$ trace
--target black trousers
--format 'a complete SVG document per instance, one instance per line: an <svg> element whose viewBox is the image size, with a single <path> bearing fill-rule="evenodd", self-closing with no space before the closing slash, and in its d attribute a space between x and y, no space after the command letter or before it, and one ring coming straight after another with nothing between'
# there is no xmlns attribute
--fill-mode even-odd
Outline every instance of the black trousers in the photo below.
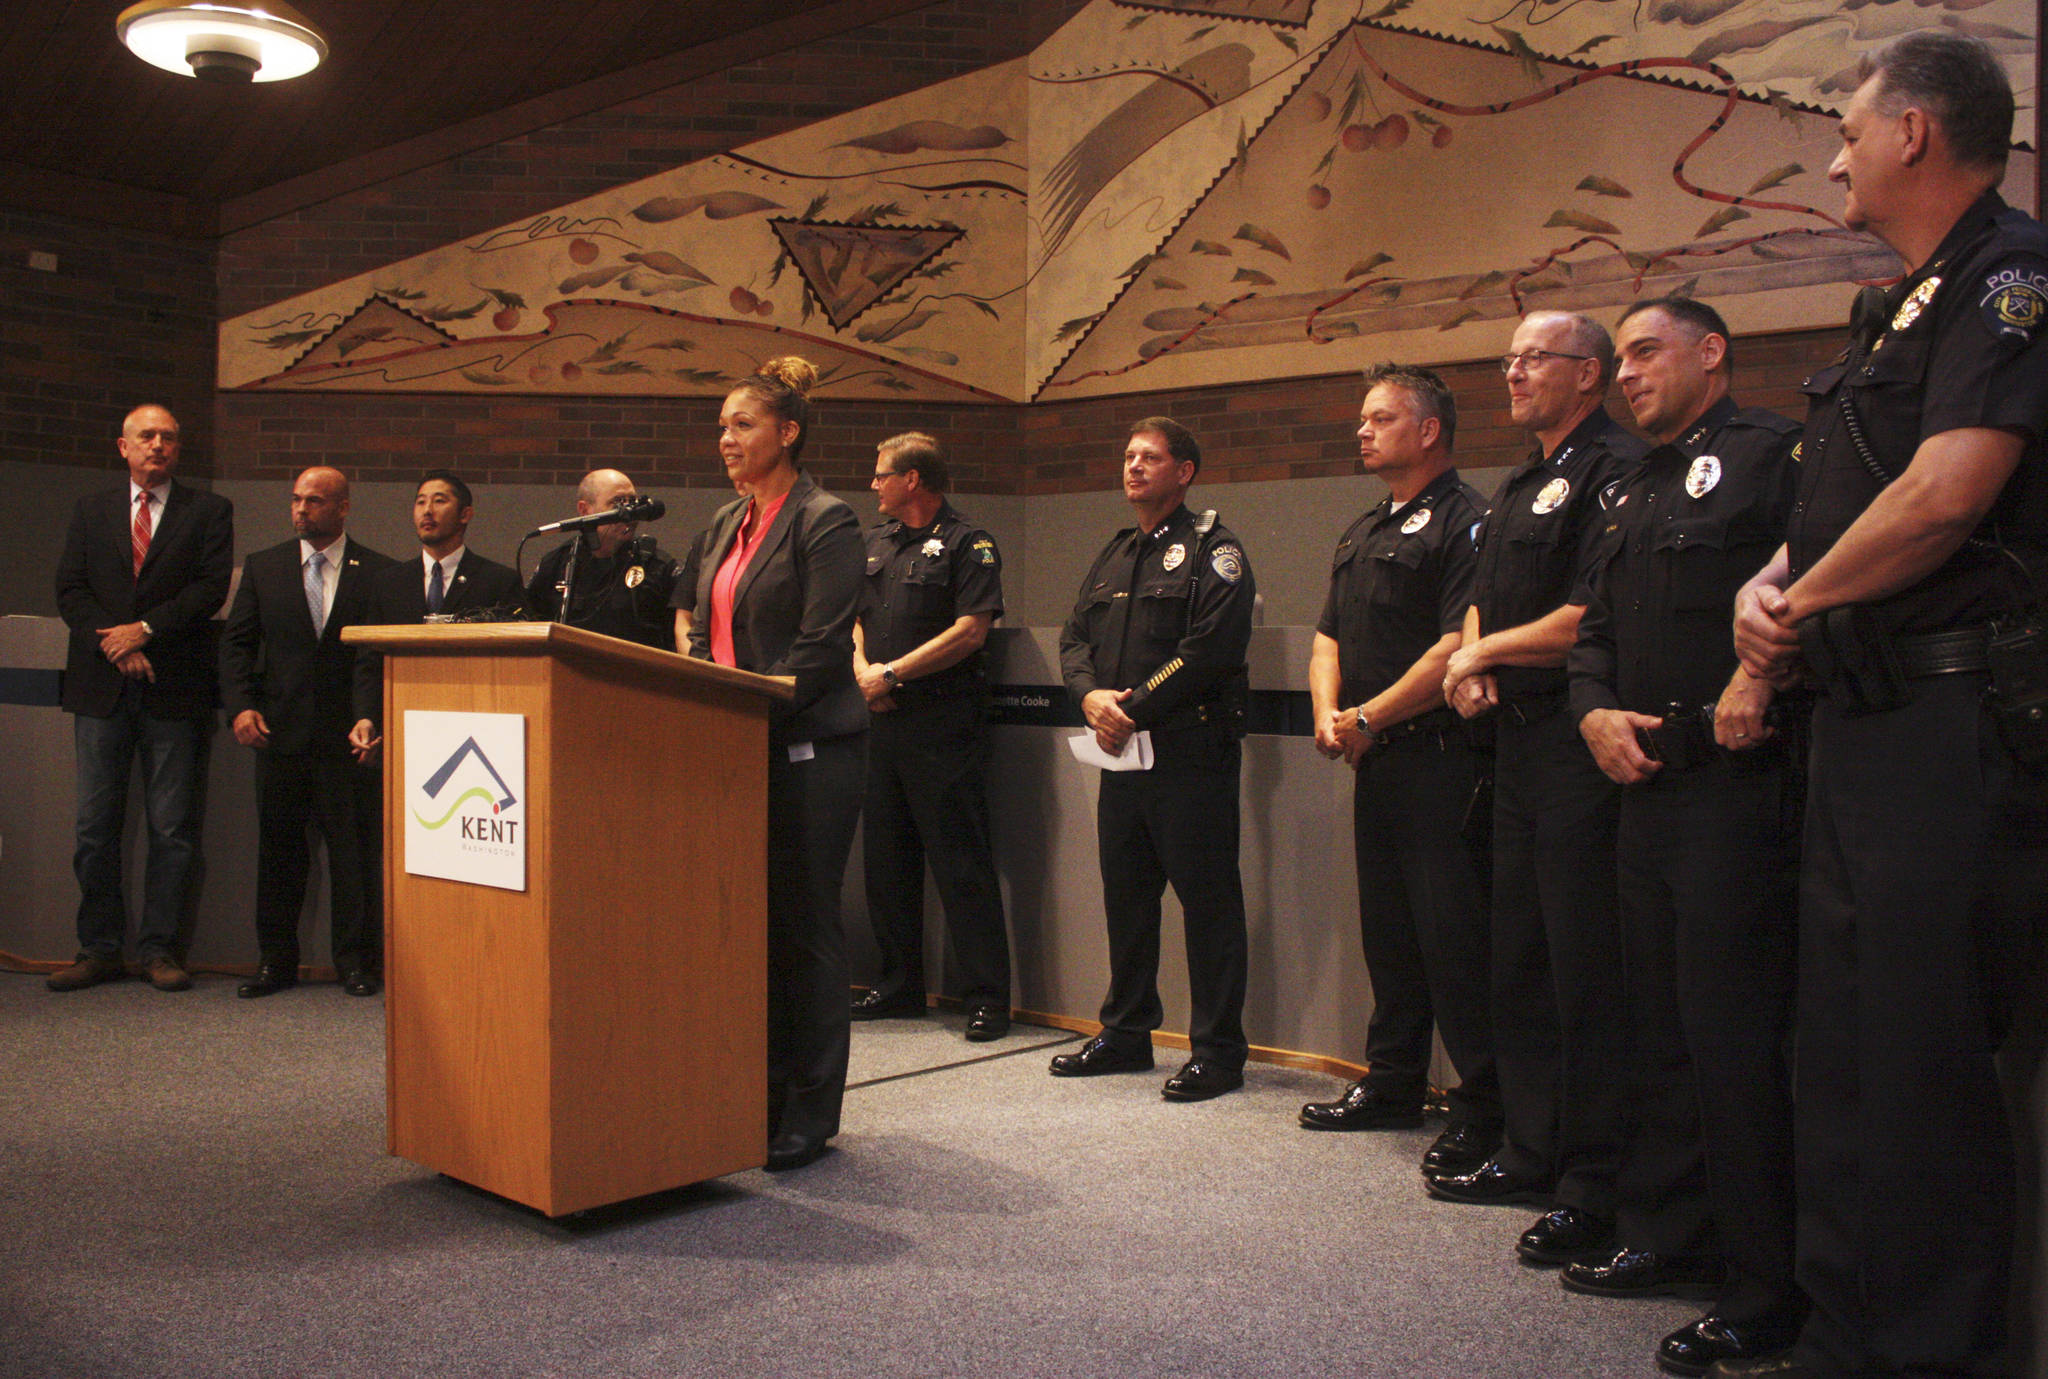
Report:
<svg viewBox="0 0 2048 1379"><path fill-rule="evenodd" d="M1914 701L1895 711L1851 718L1824 697L1816 713L1801 881L1796 1130L1799 1279L1814 1303L1800 1346L1832 1365L1908 1375L2009 1374L2007 1306L2016 1210L2014 1142L1994 1057L2007 1036L2048 887L2041 832L2043 780L2015 769L1982 705L1983 676L1964 674L1916 680Z"/></svg>
<svg viewBox="0 0 2048 1379"><path fill-rule="evenodd" d="M1011 979L1004 913L992 849L985 781L989 751L989 731L980 700L964 696L900 708L873 716L870 731L862 834L867 905L882 966L874 989L884 996L923 995L927 988L923 945L924 875L927 858L941 898L961 998L970 1006L987 1001L1009 1007Z"/></svg>
<svg viewBox="0 0 2048 1379"><path fill-rule="evenodd" d="M1100 1013L1106 1038L1130 1048L1145 1047L1164 1015L1157 987L1162 895L1171 881L1184 913L1191 1005L1189 1034L1193 1057L1228 1067L1241 1067L1249 1050L1241 1022L1247 977L1247 931L1239 864L1240 744L1229 732L1203 728L1154 731L1155 766L1149 771L1103 772L1098 803L1098 840L1111 963L1111 984Z"/></svg>
<svg viewBox="0 0 2048 1379"><path fill-rule="evenodd" d="M296 969L300 961L299 926L311 865L309 829L317 830L327 847L332 957L338 971L381 970L383 962L381 871L382 847L382 783L379 771L345 756L281 755L259 748L256 763L258 830L257 935L262 962Z"/></svg>
<svg viewBox="0 0 2048 1379"><path fill-rule="evenodd" d="M850 1047L847 950L841 915L841 890L861 804L865 733L812 742L810 758L792 763L787 746L770 745L768 859L768 1126L770 1138L784 1131L824 1140L838 1132Z"/></svg>
<svg viewBox="0 0 2048 1379"><path fill-rule="evenodd" d="M1500 1091L1493 1047L1489 985L1489 857L1468 826L1485 761L1458 733L1421 732L1398 738L1366 755L1357 772L1353 808L1362 943L1375 1002L1367 1035L1368 1083L1394 1100L1419 1107L1427 1092L1432 1027L1438 1029L1461 1081L1450 1093L1453 1123L1490 1127L1501 1123Z"/></svg>
<svg viewBox="0 0 2048 1379"><path fill-rule="evenodd" d="M1630 1035L1629 1130L1616 1180L1618 1238L1627 1246L1673 1256L1725 1256L1731 1273L1713 1312L1733 1324L1797 1324L1803 1304L1793 1277L1794 1221L1790 1060L1796 962L1797 804L1781 746L1766 744L1750 755L1664 772L1622 794L1619 824L1619 889Z"/></svg>
<svg viewBox="0 0 2048 1379"><path fill-rule="evenodd" d="M1622 1133L1621 1096L1626 1064L1626 1035L1614 858L1620 790L1600 772L1567 713L1556 711L1528 716L1510 704L1499 710L1496 736L1493 925L1494 1038L1505 1114L1502 1166L1519 1176L1556 1183L1556 1202L1608 1218L1614 1213L1613 1178Z"/></svg>

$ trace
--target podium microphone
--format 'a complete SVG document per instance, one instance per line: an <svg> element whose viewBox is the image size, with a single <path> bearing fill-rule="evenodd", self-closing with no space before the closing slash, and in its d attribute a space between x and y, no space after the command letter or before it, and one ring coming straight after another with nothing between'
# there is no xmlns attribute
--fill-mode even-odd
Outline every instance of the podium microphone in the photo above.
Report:
<svg viewBox="0 0 2048 1379"><path fill-rule="evenodd" d="M543 525L534 529L530 536L559 531L579 531L605 524L655 521L665 516L665 505L660 499L640 496L628 500L615 508L578 516Z"/></svg>

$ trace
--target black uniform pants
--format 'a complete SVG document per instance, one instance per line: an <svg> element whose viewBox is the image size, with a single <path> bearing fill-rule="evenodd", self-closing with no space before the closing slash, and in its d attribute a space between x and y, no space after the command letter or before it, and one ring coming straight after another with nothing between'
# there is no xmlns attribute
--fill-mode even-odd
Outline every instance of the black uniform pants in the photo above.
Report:
<svg viewBox="0 0 2048 1379"><path fill-rule="evenodd" d="M1473 840L1468 818L1482 775L1484 760L1458 733L1425 732L1398 737L1364 757L1356 774L1353 814L1362 942L1374 998L1367 1039L1368 1084L1399 1103L1420 1107L1427 1092L1432 1027L1438 1028L1461 1081L1450 1093L1453 1123L1493 1128L1502 1118L1492 1036L1489 985L1489 857Z"/></svg>
<svg viewBox="0 0 2048 1379"><path fill-rule="evenodd" d="M1984 677L1964 674L1915 681L1915 699L1900 710L1851 718L1825 697L1816 712L1801 881L1796 1126L1799 1279L1814 1305L1800 1345L1834 1366L1915 1375L2006 1375L2008 1282L2016 1212L2013 1138L1995 1064L2048 885L2042 864L2041 778L2016 772L1981 704Z"/></svg>
<svg viewBox="0 0 2048 1379"><path fill-rule="evenodd" d="M1241 1018L1247 978L1247 931L1239 865L1240 744L1229 732L1204 727L1153 732L1155 763L1151 771L1103 772L1098 807L1098 840L1111 963L1111 984L1100 1013L1105 1036L1122 1047L1145 1048L1164 1015L1157 988L1162 895L1170 881L1183 908L1191 1006L1189 1035L1193 1057L1231 1068L1243 1066L1248 1049Z"/></svg>
<svg viewBox="0 0 2048 1379"><path fill-rule="evenodd" d="M1629 1131L1616 1180L1618 1238L1630 1247L1676 1256L1724 1255L1731 1274L1713 1312L1734 1325L1797 1324L1802 1304L1793 1277L1794 1222L1790 1064L1796 957L1796 804L1780 746L1765 744L1762 757L1721 758L1684 771L1668 767L1649 782L1623 791L1619 824L1619 888L1630 1032Z"/></svg>
<svg viewBox="0 0 2048 1379"><path fill-rule="evenodd" d="M1556 1201L1604 1217L1614 1214L1613 1174L1619 1150L1626 1037L1614 860L1619 789L1600 772L1566 712L1524 713L1512 704L1501 707L1496 733L1493 928L1494 1034L1505 1116L1502 1166L1517 1176L1556 1183Z"/></svg>
<svg viewBox="0 0 2048 1379"><path fill-rule="evenodd" d="M927 858L941 899L961 995L967 1006L994 1002L1008 1009L1010 994L1009 953L1002 902L992 850L985 782L990 733L978 697L963 696L911 705L873 716L870 730L862 831L867 905L882 966L874 988L883 996L924 995L924 875Z"/></svg>
<svg viewBox="0 0 2048 1379"><path fill-rule="evenodd" d="M383 960L381 875L382 787L380 773L345 756L280 755L263 748L256 753L258 824L257 935L262 962L296 969L300 961L299 925L311 866L310 828L320 832L328 854L332 959L338 971L381 970Z"/></svg>
<svg viewBox="0 0 2048 1379"><path fill-rule="evenodd" d="M846 940L841 915L841 890L861 805L865 733L812 742L810 758L792 762L787 745L771 744L769 772L768 863L768 1129L771 1138L782 1131L824 1140L838 1131L848 1063L850 1036Z"/></svg>

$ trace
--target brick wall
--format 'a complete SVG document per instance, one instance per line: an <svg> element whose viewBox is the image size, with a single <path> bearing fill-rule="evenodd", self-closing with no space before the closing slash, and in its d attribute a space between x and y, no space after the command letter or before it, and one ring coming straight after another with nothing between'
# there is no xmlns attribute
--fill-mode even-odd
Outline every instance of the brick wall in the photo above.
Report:
<svg viewBox="0 0 2048 1379"><path fill-rule="evenodd" d="M110 467L118 464L113 443L126 412L143 401L159 401L174 410L187 434L185 472L200 476L210 472L216 317L213 245L209 243L123 230L63 216L0 210L0 460ZM31 252L54 253L59 267L53 274L27 267Z"/></svg>

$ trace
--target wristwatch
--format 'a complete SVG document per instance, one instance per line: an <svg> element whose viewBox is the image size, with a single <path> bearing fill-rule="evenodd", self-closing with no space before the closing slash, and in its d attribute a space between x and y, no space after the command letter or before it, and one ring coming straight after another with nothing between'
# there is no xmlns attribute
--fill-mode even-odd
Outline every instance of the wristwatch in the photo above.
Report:
<svg viewBox="0 0 2048 1379"><path fill-rule="evenodd" d="M892 664L884 664L881 668L882 677L887 685L892 688L896 687L899 683L898 678Z"/></svg>
<svg viewBox="0 0 2048 1379"><path fill-rule="evenodd" d="M153 639L154 633L149 623L145 620L140 620L138 624L141 628L146 638Z"/></svg>
<svg viewBox="0 0 2048 1379"><path fill-rule="evenodd" d="M1358 732L1369 739L1374 736L1365 708L1362 706L1356 711L1355 726Z"/></svg>

